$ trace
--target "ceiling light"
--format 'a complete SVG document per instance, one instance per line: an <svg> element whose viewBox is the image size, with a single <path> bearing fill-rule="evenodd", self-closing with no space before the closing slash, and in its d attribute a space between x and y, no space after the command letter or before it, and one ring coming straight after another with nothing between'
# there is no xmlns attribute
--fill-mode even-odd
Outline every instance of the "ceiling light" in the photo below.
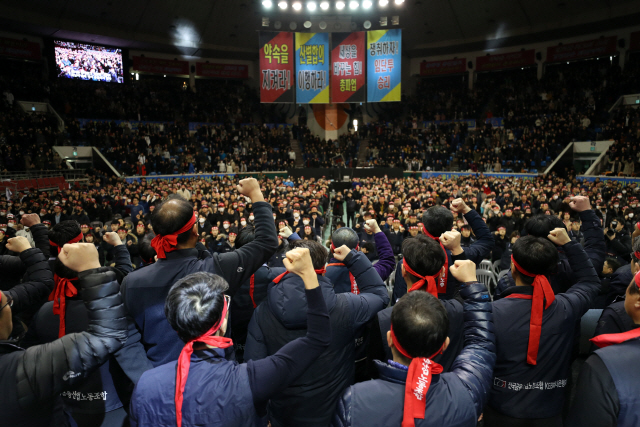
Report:
<svg viewBox="0 0 640 427"><path fill-rule="evenodd" d="M389 1L387 0L380 0L379 2L379 6L382 7L384 7L388 5Z"/></svg>
<svg viewBox="0 0 640 427"><path fill-rule="evenodd" d="M289 4L285 1L281 1L278 3L278 7L283 10L287 9L288 5Z"/></svg>
<svg viewBox="0 0 640 427"><path fill-rule="evenodd" d="M315 11L317 6L315 1L310 1L312 2L307 3L307 7L309 11Z"/></svg>
<svg viewBox="0 0 640 427"><path fill-rule="evenodd" d="M341 10L345 8L345 2L343 1L337 1L336 4L336 9Z"/></svg>
<svg viewBox="0 0 640 427"><path fill-rule="evenodd" d="M364 9L368 9L372 7L372 1L370 0L367 0L363 1L362 5Z"/></svg>
<svg viewBox="0 0 640 427"><path fill-rule="evenodd" d="M297 11L300 11L302 7L302 4L299 2L294 2L292 5L293 9Z"/></svg>
<svg viewBox="0 0 640 427"><path fill-rule="evenodd" d="M366 29L370 29L372 25L370 21L368 20L363 23L363 27Z"/></svg>
<svg viewBox="0 0 640 427"><path fill-rule="evenodd" d="M353 10L357 9L359 7L359 3L356 1L351 1L349 4L349 8Z"/></svg>
<svg viewBox="0 0 640 427"><path fill-rule="evenodd" d="M308 29L311 28L312 24L312 22L310 21L305 21L303 25L304 27Z"/></svg>
<svg viewBox="0 0 640 427"><path fill-rule="evenodd" d="M323 10L328 10L330 6L329 2L328 1L324 1L320 3L320 8Z"/></svg>
<svg viewBox="0 0 640 427"><path fill-rule="evenodd" d="M271 8L272 6L272 1L270 0L263 0L262 3L262 5L266 8Z"/></svg>
<svg viewBox="0 0 640 427"><path fill-rule="evenodd" d="M405 0L395 0L395 4L398 5L402 4L404 1Z"/></svg>

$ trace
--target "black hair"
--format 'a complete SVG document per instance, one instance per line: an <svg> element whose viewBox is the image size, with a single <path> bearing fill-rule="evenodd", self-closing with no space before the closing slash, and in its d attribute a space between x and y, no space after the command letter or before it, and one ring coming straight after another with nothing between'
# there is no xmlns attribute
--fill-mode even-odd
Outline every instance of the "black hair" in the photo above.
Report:
<svg viewBox="0 0 640 427"><path fill-rule="evenodd" d="M167 296L165 304L165 315L170 325L178 334L181 340L187 342L200 336L209 330L221 318L225 302L224 293L228 288L228 284L222 277L205 272L198 272L186 276L175 283L171 288Z"/></svg>
<svg viewBox="0 0 640 427"><path fill-rule="evenodd" d="M533 274L549 276L557 272L557 266L559 258L557 249L553 243L546 238L529 235L518 239L513 246L512 254L515 261L526 271ZM522 282L528 285L533 283L534 278L526 275L520 274Z"/></svg>
<svg viewBox="0 0 640 427"><path fill-rule="evenodd" d="M422 357L431 357L440 349L446 340L449 328L449 321L447 313L442 304L437 299L427 292L412 292L406 294L394 305L391 315L391 322L396 339L402 348L413 358Z"/></svg>
<svg viewBox="0 0 640 427"><path fill-rule="evenodd" d="M312 261L313 267L316 270L324 268L327 254L326 250L321 244L314 240L297 240L289 243L289 249L302 248L308 248L310 252L310 256Z"/></svg>
<svg viewBox="0 0 640 427"><path fill-rule="evenodd" d="M454 220L452 212L448 209L442 206L434 206L427 209L423 215L422 222L428 232L435 237L439 237L444 233L451 230Z"/></svg>
<svg viewBox="0 0 640 427"><path fill-rule="evenodd" d="M246 244L251 242L255 240L255 227L247 222L247 225L241 229L237 236L235 242L235 246L237 250Z"/></svg>
<svg viewBox="0 0 640 427"><path fill-rule="evenodd" d="M527 235L544 238L548 236L551 231L557 228L562 228L566 230L566 227L561 219L553 215L545 215L542 214L531 217L525 224L524 229Z"/></svg>
<svg viewBox="0 0 640 427"><path fill-rule="evenodd" d="M81 231L79 224L75 221L71 220L62 221L54 226L49 232L49 240L57 245L61 248L65 244L79 235ZM58 248L54 246L50 246L50 251L51 255L57 257L58 252Z"/></svg>
<svg viewBox="0 0 640 427"><path fill-rule="evenodd" d="M375 252L376 248L374 243L372 242L365 242L362 244L362 248L367 250L367 253L371 253Z"/></svg>
<svg viewBox="0 0 640 427"><path fill-rule="evenodd" d="M413 238L405 240L402 244L402 253L405 261L413 271L423 276L433 276L441 270L446 261L445 253L438 242L424 235L418 235ZM419 280L417 277L415 280Z"/></svg>
<svg viewBox="0 0 640 427"><path fill-rule="evenodd" d="M472 229L470 225L468 224L466 224L461 227L461 230L465 230L472 231Z"/></svg>
<svg viewBox="0 0 640 427"><path fill-rule="evenodd" d="M149 232L141 239L138 245L139 254L143 261L145 265L153 263L157 254L155 250L151 245L151 242L155 236L154 232Z"/></svg>
<svg viewBox="0 0 640 427"><path fill-rule="evenodd" d="M357 234L353 229L346 227L342 227L334 232L331 237L331 241L336 248L346 245L350 249L354 249L358 246L359 242L359 238Z"/></svg>
<svg viewBox="0 0 640 427"><path fill-rule="evenodd" d="M621 264L616 258L612 257L607 257L605 260L606 263L611 267L613 272L615 272L621 265Z"/></svg>
<svg viewBox="0 0 640 427"><path fill-rule="evenodd" d="M194 215L192 203L187 201L181 197L174 194L158 206L156 208L151 216L152 228L156 234L164 235L168 235L176 232L189 222ZM188 230L178 235L177 240L178 244L183 244L187 242L191 234L191 230Z"/></svg>

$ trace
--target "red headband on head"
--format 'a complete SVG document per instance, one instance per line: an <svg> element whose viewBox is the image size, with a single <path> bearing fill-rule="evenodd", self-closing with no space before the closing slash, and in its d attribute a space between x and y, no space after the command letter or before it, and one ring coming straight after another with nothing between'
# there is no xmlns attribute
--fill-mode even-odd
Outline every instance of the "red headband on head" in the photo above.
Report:
<svg viewBox="0 0 640 427"><path fill-rule="evenodd" d="M222 349L233 346L233 341L229 338L213 335L219 330L225 319L228 310L226 300L225 300L221 317L209 330L202 335L186 343L181 352L178 360L176 380L175 399L175 406L177 422L177 426L181 427L182 423L182 412L183 394L189 373L190 359L193 352L193 346L195 342L199 342Z"/></svg>
<svg viewBox="0 0 640 427"><path fill-rule="evenodd" d="M445 293L447 292L448 274L449 272L448 267L448 257L447 252L445 248L439 238L432 235L427 231L426 227L422 224L423 233L428 237L432 238L434 240L439 243L445 254L445 266L447 266L445 270L445 274L439 279L439 287L438 292Z"/></svg>
<svg viewBox="0 0 640 427"><path fill-rule="evenodd" d="M151 246L155 249L158 259L166 259L166 253L171 252L177 249L177 236L191 229L196 222L198 217L194 214L186 225L181 228L175 232L168 235L162 235L158 234L153 238L151 242Z"/></svg>
<svg viewBox="0 0 640 427"><path fill-rule="evenodd" d="M79 235L65 243L66 244L71 244L76 243L81 241L83 237L84 236L82 232ZM50 240L49 241L50 245L55 247L57 248L57 252L58 254L62 251L62 246L60 246L54 242Z"/></svg>
<svg viewBox="0 0 640 427"><path fill-rule="evenodd" d="M426 291L438 299L438 291L436 283L436 279L440 274L439 270L435 275L431 276L422 276L415 272L407 263L404 257L403 263L405 270L410 274L414 276L419 278L420 280L416 281L407 292L415 291L421 289L426 282L427 286Z"/></svg>
<svg viewBox="0 0 640 427"><path fill-rule="evenodd" d="M527 363L531 365L536 365L540 339L543 314L543 310L548 308L556 298L547 278L543 275L533 274L526 271L517 263L512 254L511 259L517 271L526 276L530 277L534 277L533 286L532 304L530 322L529 337L527 355Z"/></svg>
<svg viewBox="0 0 640 427"><path fill-rule="evenodd" d="M622 343L626 341L640 337L640 328L636 328L626 332L620 333L605 334L597 336L589 340L592 342L599 348L603 348L608 346ZM634 276L634 282L636 286L640 289L640 272Z"/></svg>
<svg viewBox="0 0 640 427"><path fill-rule="evenodd" d="M77 280L77 278L71 279L64 278L54 275L55 287L48 299L49 301L53 301L53 314L59 316L59 338L63 337L66 333L66 298L70 298L77 295L77 290L71 282Z"/></svg>
<svg viewBox="0 0 640 427"><path fill-rule="evenodd" d="M431 359L439 354L443 352L444 343L436 353L429 357L420 357L414 358L400 345L393 330L393 324L390 328L392 341L396 349L404 356L411 359L407 375L405 387L405 394L402 427L414 427L416 418L421 419L425 419L426 399L426 395L431 384L431 379L433 374L439 374L443 372L443 367L439 364L432 361Z"/></svg>
<svg viewBox="0 0 640 427"><path fill-rule="evenodd" d="M282 279L285 276L291 272L287 271L274 278L273 281L273 283L278 284ZM325 274L326 273L326 269L324 268L320 269L315 269L316 274L321 275Z"/></svg>

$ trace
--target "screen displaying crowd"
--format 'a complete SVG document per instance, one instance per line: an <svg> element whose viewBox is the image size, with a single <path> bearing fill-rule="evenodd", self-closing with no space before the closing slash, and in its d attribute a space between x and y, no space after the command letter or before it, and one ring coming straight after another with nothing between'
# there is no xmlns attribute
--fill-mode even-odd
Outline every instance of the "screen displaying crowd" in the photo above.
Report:
<svg viewBox="0 0 640 427"><path fill-rule="evenodd" d="M71 79L88 80L99 82L116 83L124 83L123 76L122 50L117 48L111 48L80 43L55 40L54 43L56 69L59 77Z"/></svg>
<svg viewBox="0 0 640 427"><path fill-rule="evenodd" d="M284 178L140 179L125 181L95 173L81 186L64 191L28 191L0 196L0 360L3 419L8 425L151 426L165 425L248 426L449 426L536 426L635 425L640 413L635 401L639 375L632 367L640 349L640 269L639 186L618 181L584 182L552 176L530 179L486 177L480 174L450 178L354 178L349 188L340 191L327 179ZM595 331L577 333L580 320L599 308Z"/></svg>

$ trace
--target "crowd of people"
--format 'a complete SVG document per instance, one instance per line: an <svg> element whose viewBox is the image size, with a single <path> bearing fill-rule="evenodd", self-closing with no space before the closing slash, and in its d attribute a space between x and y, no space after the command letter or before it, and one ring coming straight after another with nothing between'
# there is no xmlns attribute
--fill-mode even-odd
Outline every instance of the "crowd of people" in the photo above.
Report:
<svg viewBox="0 0 640 427"><path fill-rule="evenodd" d="M233 178L155 180L144 178L126 181L95 174L83 186L64 191L27 191L0 198L0 269L2 273L0 311L0 380L5 420L11 425L143 426L172 425L268 425L274 426L429 425L539 426L633 425L640 415L635 400L639 385L631 362L638 357L640 278L639 186L615 181L584 182L551 176L529 180L472 175L453 178L354 178L349 189L336 192L329 180L275 178L262 180ZM583 315L591 308L603 308L592 342L593 348L574 382L576 329ZM476 271L486 259L498 264L501 272L497 285L484 286Z"/></svg>

